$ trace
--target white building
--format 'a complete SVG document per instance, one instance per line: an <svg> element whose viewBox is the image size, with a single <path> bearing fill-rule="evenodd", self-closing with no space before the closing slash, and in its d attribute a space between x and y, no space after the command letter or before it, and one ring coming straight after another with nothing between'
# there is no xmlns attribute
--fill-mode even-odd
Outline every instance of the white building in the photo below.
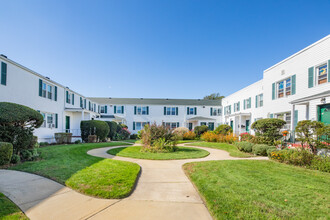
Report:
<svg viewBox="0 0 330 220"><path fill-rule="evenodd" d="M298 121L307 119L318 120L330 125L330 78L329 74L330 58L330 34L322 39L265 70L263 74L263 79L232 94L220 101L215 100L185 99L143 99L121 98L88 98L25 67L9 59L5 55L0 56L1 69L0 82L0 101L12 102L28 106L39 111L46 118L43 126L34 132L39 137L39 141L54 141L54 132L72 132L74 137L79 138L80 134L80 121L90 119L115 121L126 124L131 132L135 133L143 127L145 123L157 123L173 128L182 126L192 129L198 125L207 125L212 129L221 123L225 123L232 126L235 133L251 132L250 126L255 121L262 118L280 118L286 121L285 129L293 131Z"/></svg>

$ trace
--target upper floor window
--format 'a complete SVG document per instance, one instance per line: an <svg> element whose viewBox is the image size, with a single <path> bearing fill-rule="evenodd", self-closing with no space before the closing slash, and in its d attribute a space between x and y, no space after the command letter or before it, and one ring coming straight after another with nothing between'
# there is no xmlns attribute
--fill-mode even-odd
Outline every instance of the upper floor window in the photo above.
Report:
<svg viewBox="0 0 330 220"><path fill-rule="evenodd" d="M164 107L164 115L178 115L178 107Z"/></svg>
<svg viewBox="0 0 330 220"><path fill-rule="evenodd" d="M251 108L251 97L247 99L244 99L243 104L244 106L243 107L244 109L248 109Z"/></svg>
<svg viewBox="0 0 330 220"><path fill-rule="evenodd" d="M47 88L47 97L50 99L52 99L52 95L53 87L50 85L48 85Z"/></svg>
<svg viewBox="0 0 330 220"><path fill-rule="evenodd" d="M224 108L224 115L230 115L231 113L231 105L227 106Z"/></svg>
<svg viewBox="0 0 330 220"><path fill-rule="evenodd" d="M238 103L234 103L234 112L240 111L240 102L236 102Z"/></svg>
<svg viewBox="0 0 330 220"><path fill-rule="evenodd" d="M291 95L291 78L290 78L283 80L277 83L278 87L278 92L277 97L280 98L285 97Z"/></svg>
<svg viewBox="0 0 330 220"><path fill-rule="evenodd" d="M114 109L114 113L117 114L124 114L124 106L116 106L115 104Z"/></svg>
<svg viewBox="0 0 330 220"><path fill-rule="evenodd" d="M263 105L263 94L260 94L256 96L256 108L264 106Z"/></svg>
<svg viewBox="0 0 330 220"><path fill-rule="evenodd" d="M211 111L211 116L220 116L222 113L222 108L211 108L210 113Z"/></svg>
<svg viewBox="0 0 330 220"><path fill-rule="evenodd" d="M105 113L105 106L101 106L100 109L100 113Z"/></svg>
<svg viewBox="0 0 330 220"><path fill-rule="evenodd" d="M197 107L187 107L187 115L196 115L197 113Z"/></svg>
<svg viewBox="0 0 330 220"><path fill-rule="evenodd" d="M317 74L317 80L318 84L322 84L328 82L328 68L327 64L324 64L316 68Z"/></svg>
<svg viewBox="0 0 330 220"><path fill-rule="evenodd" d="M66 92L66 103L71 104L71 99L72 101L71 97L73 96L73 94L67 91Z"/></svg>
<svg viewBox="0 0 330 220"><path fill-rule="evenodd" d="M134 114L139 115L148 115L149 113L149 107L147 106L135 106L134 109Z"/></svg>
<svg viewBox="0 0 330 220"><path fill-rule="evenodd" d="M57 87L52 85L45 82L40 79L39 80L39 96L41 97L48 98L48 99L57 101Z"/></svg>

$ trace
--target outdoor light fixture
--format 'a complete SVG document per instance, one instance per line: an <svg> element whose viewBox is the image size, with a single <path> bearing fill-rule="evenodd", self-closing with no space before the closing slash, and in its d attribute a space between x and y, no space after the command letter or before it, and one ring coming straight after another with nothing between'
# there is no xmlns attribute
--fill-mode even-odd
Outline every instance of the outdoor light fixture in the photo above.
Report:
<svg viewBox="0 0 330 220"><path fill-rule="evenodd" d="M321 103L324 104L326 103L326 98L324 97L322 98L321 99Z"/></svg>

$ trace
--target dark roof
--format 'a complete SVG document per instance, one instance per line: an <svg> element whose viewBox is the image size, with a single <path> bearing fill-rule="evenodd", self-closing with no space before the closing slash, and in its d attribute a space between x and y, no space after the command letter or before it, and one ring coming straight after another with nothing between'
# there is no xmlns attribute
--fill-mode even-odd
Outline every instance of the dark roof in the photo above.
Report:
<svg viewBox="0 0 330 220"><path fill-rule="evenodd" d="M89 99L100 104L120 104L124 105L126 104L130 104L135 105L133 104L150 105L177 105L194 106L198 105L207 106L221 106L221 100L214 100L194 99L160 99L140 98L100 98L90 97Z"/></svg>

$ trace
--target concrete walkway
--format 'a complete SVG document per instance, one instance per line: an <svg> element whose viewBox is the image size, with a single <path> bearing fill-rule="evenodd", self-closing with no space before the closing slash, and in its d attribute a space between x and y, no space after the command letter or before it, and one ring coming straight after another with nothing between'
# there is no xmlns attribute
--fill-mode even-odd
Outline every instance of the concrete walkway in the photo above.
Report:
<svg viewBox="0 0 330 220"><path fill-rule="evenodd" d="M0 170L0 191L3 193L21 208L31 220L38 219L129 219L166 219L195 220L212 219L208 211L195 188L189 180L182 169L182 165L186 163L191 162L214 160L224 160L257 159L261 160L268 159L264 157L252 158L234 158L230 156L228 152L209 148L202 148L210 152L210 155L204 158L197 159L175 160L148 160L128 158L113 156L106 153L109 149L123 147L123 146L94 149L88 152L88 154L99 157L115 159L137 163L141 166L141 174L134 192L127 198L119 200L108 200L95 198L78 193L71 189L46 178L35 175L22 172L6 170Z"/></svg>

